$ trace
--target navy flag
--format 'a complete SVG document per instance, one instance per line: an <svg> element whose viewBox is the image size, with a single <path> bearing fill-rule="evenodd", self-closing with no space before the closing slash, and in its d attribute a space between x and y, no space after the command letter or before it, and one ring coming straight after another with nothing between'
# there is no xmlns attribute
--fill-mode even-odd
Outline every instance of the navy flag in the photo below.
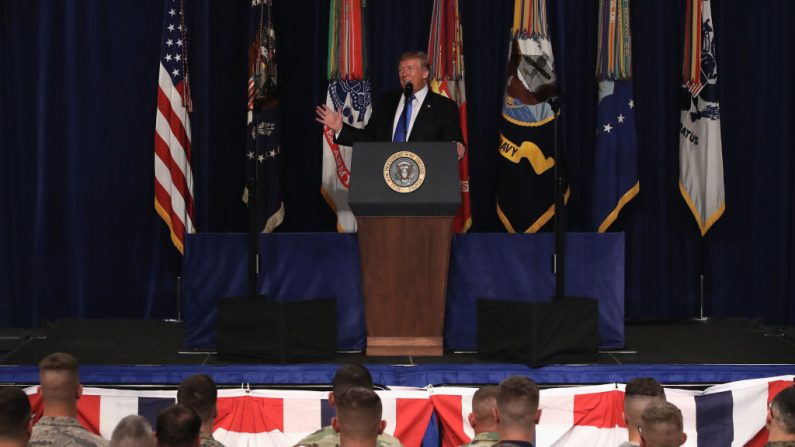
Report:
<svg viewBox="0 0 795 447"><path fill-rule="evenodd" d="M554 216L555 184L554 136L557 116L550 101L557 93L552 47L548 37L546 22L546 0L516 0L512 40L508 59L506 86L500 122L499 159L499 175L497 208L498 216L508 232L538 232ZM566 191L564 200L568 200L568 187Z"/></svg>

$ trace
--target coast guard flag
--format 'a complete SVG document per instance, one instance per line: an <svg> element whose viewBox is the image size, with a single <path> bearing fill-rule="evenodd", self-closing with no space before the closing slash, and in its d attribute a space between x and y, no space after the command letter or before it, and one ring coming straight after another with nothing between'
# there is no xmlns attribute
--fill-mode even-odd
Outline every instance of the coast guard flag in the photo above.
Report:
<svg viewBox="0 0 795 447"><path fill-rule="evenodd" d="M510 44L506 84L500 123L499 150L499 170L497 214L508 232L538 232L554 215L555 188L554 169L554 137L556 116L549 101L557 89L552 48L547 29L546 0L515 0L515 11L512 31L514 38ZM567 187L564 200L568 199L569 192Z"/></svg>
<svg viewBox="0 0 795 447"><path fill-rule="evenodd" d="M364 128L372 113L370 81L366 79L366 52L364 51L365 31L363 11L364 6L360 0L331 0L330 5L328 61L328 74L329 82L326 101L326 106L342 113L344 122L356 128ZM349 207L348 202L351 174L350 170L352 150L350 146L337 145L334 141L334 131L324 126L323 133L323 160L321 193L331 208L337 213L337 232L355 232L357 228L356 219Z"/></svg>
<svg viewBox="0 0 795 447"><path fill-rule="evenodd" d="M720 110L718 96L716 50L714 27L709 0L688 0L685 42L685 52L683 68L684 83L683 87L685 99L681 110L680 127L680 171L679 182L680 192L694 216L703 237L725 211L725 197L720 125Z"/></svg>
<svg viewBox="0 0 795 447"><path fill-rule="evenodd" d="M631 77L631 36L629 22L629 0L600 0L600 9L597 68L598 90L598 101L594 163L592 210L594 225L599 232L605 232L617 218L624 206L639 193L637 157L637 139L635 126L633 88Z"/></svg>
<svg viewBox="0 0 795 447"><path fill-rule="evenodd" d="M283 221L285 212L280 183L280 175L281 151L279 133L280 128L278 104L278 93L275 36L271 14L271 0L252 0L250 11L249 77L248 84L246 155L247 179L255 181L256 227L266 233L271 232ZM243 201L250 206L248 183L243 192Z"/></svg>
<svg viewBox="0 0 795 447"><path fill-rule="evenodd" d="M184 238L186 233L194 233L194 210L193 183L191 163L191 138L190 115L192 109L187 69L187 29L185 25L184 8L184 1L167 0L165 4L158 79L156 123L154 141L155 210L169 227L172 242L180 253L184 253Z"/></svg>

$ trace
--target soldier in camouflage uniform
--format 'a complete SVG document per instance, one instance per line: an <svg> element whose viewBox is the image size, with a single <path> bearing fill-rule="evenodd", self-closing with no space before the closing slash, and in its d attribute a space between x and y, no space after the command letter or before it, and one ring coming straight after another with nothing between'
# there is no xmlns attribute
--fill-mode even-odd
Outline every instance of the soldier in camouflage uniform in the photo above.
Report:
<svg viewBox="0 0 795 447"><path fill-rule="evenodd" d="M64 353L53 353L44 358L39 364L40 376L40 390L43 400L43 417L34 425L29 445L33 447L46 446L77 446L84 447L99 446L103 447L108 446L108 442L100 437L88 431L80 425L77 419L77 401L82 394L82 387L79 380L79 368L77 360L71 355Z"/></svg>
<svg viewBox="0 0 795 447"><path fill-rule="evenodd" d="M774 397L769 407L766 420L766 426L769 432L769 441L765 447L795 447L795 388L790 387L783 390Z"/></svg>
<svg viewBox="0 0 795 447"><path fill-rule="evenodd" d="M379 396L370 388L355 387L348 390L336 401L337 411L337 416L333 421L333 426L340 436L340 447L377 447L377 436L382 433L387 423L382 418L382 406Z"/></svg>
<svg viewBox="0 0 795 447"><path fill-rule="evenodd" d="M687 437L683 430L683 419L681 411L674 405L668 402L655 402L649 404L643 411L641 418L641 424L639 429L641 437L641 445L649 447L677 447L682 445L686 442Z"/></svg>
<svg viewBox="0 0 795 447"><path fill-rule="evenodd" d="M177 395L177 402L193 409L198 414L201 419L202 423L200 431L200 447L224 447L223 444L214 439L212 435L214 422L217 415L217 387L211 378L204 374L197 374L185 378L181 383Z"/></svg>
<svg viewBox="0 0 795 447"><path fill-rule="evenodd" d="M30 437L30 430L31 408L29 400L24 391L16 387L7 386L5 387L0 387L0 445L11 447L22 447L26 446Z"/></svg>
<svg viewBox="0 0 795 447"><path fill-rule="evenodd" d="M532 447L535 439L535 427L540 417L539 402L539 391L537 385L529 378L522 376L512 376L505 379L500 383L497 395L496 417L500 442L494 447Z"/></svg>
<svg viewBox="0 0 795 447"><path fill-rule="evenodd" d="M201 420L198 414L192 409L180 404L175 404L164 409L158 414L155 431L158 445L160 447L194 446L198 445Z"/></svg>
<svg viewBox="0 0 795 447"><path fill-rule="evenodd" d="M499 441L498 426L494 414L494 410L496 406L496 398L499 388L494 385L488 385L477 390L473 396L472 401L472 411L468 416L468 421L474 430L475 436L470 442L460 447L491 447Z"/></svg>
<svg viewBox="0 0 795 447"><path fill-rule="evenodd" d="M335 407L335 399L351 388L360 387L372 389L373 385L372 377L368 370L363 366L358 364L347 364L340 367L335 374L332 384L332 391L328 394L329 405ZM340 443L340 436L333 426L326 426L302 439L296 446L317 447L337 447ZM398 439L385 433L378 434L377 443L377 447L403 447Z"/></svg>
<svg viewBox="0 0 795 447"><path fill-rule="evenodd" d="M110 447L155 447L156 443L152 428L148 420L142 416L138 415L130 415L123 418L117 425L111 434Z"/></svg>

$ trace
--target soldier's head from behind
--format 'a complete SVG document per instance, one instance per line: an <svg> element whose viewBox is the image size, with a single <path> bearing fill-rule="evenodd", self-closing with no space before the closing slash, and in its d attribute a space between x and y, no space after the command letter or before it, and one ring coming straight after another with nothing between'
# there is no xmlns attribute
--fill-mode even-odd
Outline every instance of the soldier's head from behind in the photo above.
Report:
<svg viewBox="0 0 795 447"><path fill-rule="evenodd" d="M204 374L196 374L185 378L180 385L177 394L177 402L188 407L193 409L199 416L203 424L213 421L217 415L217 387L213 380L208 376Z"/></svg>
<svg viewBox="0 0 795 447"><path fill-rule="evenodd" d="M190 408L180 404L175 404L164 409L158 415L156 425L156 435L158 447L193 447L199 445L199 435L201 423L200 417L195 411Z"/></svg>
<svg viewBox="0 0 795 447"><path fill-rule="evenodd" d="M45 416L69 416L74 417L76 412L76 403L82 393L82 386L80 385L79 366L77 359L72 355L60 352L56 352L45 357L39 364L40 390L43 399Z"/></svg>
<svg viewBox="0 0 795 447"><path fill-rule="evenodd" d="M31 407L27 395L20 388L9 386L4 387L0 387L0 445L15 446L26 446L30 437Z"/></svg>
<svg viewBox="0 0 795 447"><path fill-rule="evenodd" d="M517 441L534 442L535 434L535 426L540 418L539 401L539 390L536 384L526 376L512 376L503 380L499 385L495 415L499 427L500 441Z"/></svg>
<svg viewBox="0 0 795 447"><path fill-rule="evenodd" d="M768 428L770 441L795 441L795 388L789 387L779 392L770 403L766 421L766 427Z"/></svg>
<svg viewBox="0 0 795 447"><path fill-rule="evenodd" d="M683 445L687 439L686 435L683 431L683 419L681 411L674 405L668 402L655 402L648 405L643 411L641 418L640 432L641 436L640 446L645 447L677 447Z"/></svg>
<svg viewBox="0 0 795 447"><path fill-rule="evenodd" d="M156 442L151 425L147 419L139 415L130 415L123 418L117 425L112 433L110 441L110 447L155 447Z"/></svg>
<svg viewBox="0 0 795 447"><path fill-rule="evenodd" d="M638 428L641 423L641 416L645 408L651 403L666 402L665 391L661 384L652 378L636 378L628 382L625 389L624 410L624 419L627 424L630 442L640 443L640 435Z"/></svg>
<svg viewBox="0 0 795 447"><path fill-rule="evenodd" d="M497 432L497 424L494 409L496 408L497 396L500 387L494 385L488 385L478 389L473 396L472 401L472 411L468 416L468 421L474 430L475 434L486 432Z"/></svg>
<svg viewBox="0 0 795 447"><path fill-rule="evenodd" d="M348 390L355 387L359 387L373 389L373 379L368 369L359 364L344 364L336 372L332 384L332 392L329 393L329 401L330 405L334 406L338 398Z"/></svg>
<svg viewBox="0 0 795 447"><path fill-rule="evenodd" d="M378 435L382 433L387 423L382 420L382 404L380 398L371 388L359 387L354 387L347 390L337 398L337 416L331 421L334 428L340 435L340 443L341 447L358 446L370 446L375 447Z"/></svg>

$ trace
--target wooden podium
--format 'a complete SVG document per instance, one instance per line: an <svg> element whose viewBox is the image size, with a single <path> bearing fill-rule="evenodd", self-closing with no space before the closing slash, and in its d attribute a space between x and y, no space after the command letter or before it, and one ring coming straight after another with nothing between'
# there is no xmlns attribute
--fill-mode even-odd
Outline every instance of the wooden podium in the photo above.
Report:
<svg viewBox="0 0 795 447"><path fill-rule="evenodd" d="M358 143L354 146L352 165L356 175L352 176L349 203L358 220L358 234L367 334L367 356L409 355L441 356L443 352L443 330L447 280L452 232L452 218L460 205L460 196L455 143Z"/></svg>

